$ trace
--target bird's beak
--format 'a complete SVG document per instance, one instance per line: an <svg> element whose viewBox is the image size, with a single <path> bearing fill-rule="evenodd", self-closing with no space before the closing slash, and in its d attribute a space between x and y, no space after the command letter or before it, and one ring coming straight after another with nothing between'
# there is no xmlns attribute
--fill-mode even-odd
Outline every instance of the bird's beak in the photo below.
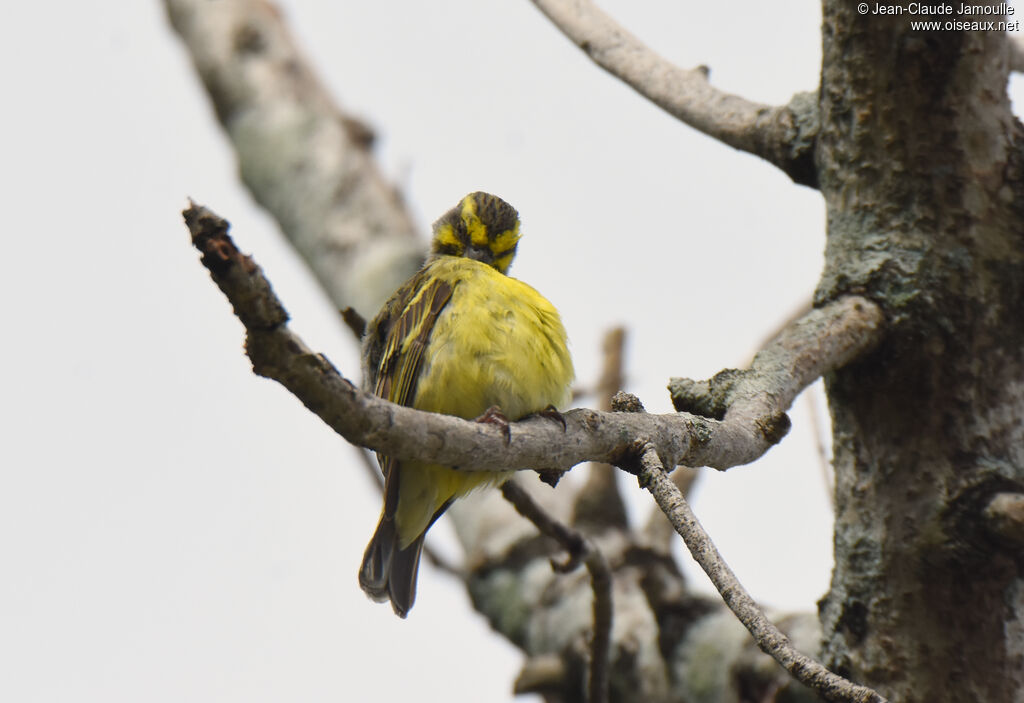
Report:
<svg viewBox="0 0 1024 703"><path fill-rule="evenodd" d="M493 257L489 248L472 245L467 247L464 254L465 257L487 264L491 264Z"/></svg>

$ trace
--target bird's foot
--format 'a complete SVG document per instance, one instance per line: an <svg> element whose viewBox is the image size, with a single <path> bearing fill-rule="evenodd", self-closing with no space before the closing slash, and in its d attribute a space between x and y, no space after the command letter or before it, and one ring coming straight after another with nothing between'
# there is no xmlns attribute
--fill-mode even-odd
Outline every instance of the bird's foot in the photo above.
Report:
<svg viewBox="0 0 1024 703"><path fill-rule="evenodd" d="M563 432L567 431L567 425L564 417L555 406L549 404L547 407L533 414L534 415L546 418L562 424Z"/></svg>
<svg viewBox="0 0 1024 703"><path fill-rule="evenodd" d="M472 421L485 424L492 424L498 426L504 432L506 445L510 444L511 438L510 423L507 417L504 415L499 406L491 406L481 415Z"/></svg>

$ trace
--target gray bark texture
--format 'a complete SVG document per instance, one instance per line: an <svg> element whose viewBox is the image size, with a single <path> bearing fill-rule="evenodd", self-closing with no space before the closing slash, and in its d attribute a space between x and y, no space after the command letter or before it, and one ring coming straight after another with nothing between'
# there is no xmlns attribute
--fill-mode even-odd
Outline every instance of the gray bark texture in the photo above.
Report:
<svg viewBox="0 0 1024 703"><path fill-rule="evenodd" d="M999 703L1024 702L1024 544L999 528L997 495L1024 493L1024 191L1021 126L1011 113L1006 90L1010 52L1006 35L996 31L914 32L905 16L861 15L852 2L824 2L823 57L817 161L820 188L827 204L828 234L825 271L817 292L818 304L855 290L882 306L890 326L884 341L873 353L826 377L834 427L835 503L835 565L830 592L819 604L826 665L902 703L983 701Z"/></svg>

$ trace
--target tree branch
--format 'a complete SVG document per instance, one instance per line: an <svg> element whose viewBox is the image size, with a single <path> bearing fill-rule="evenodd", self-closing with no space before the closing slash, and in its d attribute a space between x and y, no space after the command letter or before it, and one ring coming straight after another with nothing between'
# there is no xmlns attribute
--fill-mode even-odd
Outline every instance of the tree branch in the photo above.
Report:
<svg viewBox="0 0 1024 703"><path fill-rule="evenodd" d="M675 409L723 419L724 424L759 428L766 439L788 432L789 420L784 413L798 394L820 376L842 366L872 349L880 339L883 317L879 308L864 298L849 295L818 309L812 310L787 326L755 356L749 368L744 370L725 370L708 380L699 382L683 378L672 378L669 387ZM704 462L698 465L717 465Z"/></svg>
<svg viewBox="0 0 1024 703"><path fill-rule="evenodd" d="M693 513L682 494L667 475L655 449L648 444L641 453L640 484L650 492L677 532L683 539L692 555L711 580L727 605L750 632L761 650L772 657L796 679L819 692L826 700L856 703L885 703L885 699L872 690L855 684L829 671L818 662L795 650L787 637L772 624L739 582Z"/></svg>
<svg viewBox="0 0 1024 703"><path fill-rule="evenodd" d="M844 298L810 314L755 357L755 366L745 372L731 372L728 394L733 403L722 421L683 412L664 415L595 411L581 408L564 413L565 426L538 416L511 424L509 436L494 426L396 405L361 390L339 373L323 356L313 352L287 326L288 315L261 271L251 258L240 253L228 235L228 222L195 203L183 213L195 246L203 253L202 260L247 330L246 349L255 373L280 382L322 420L349 441L403 460L420 460L455 467L472 466L474 470L497 471L526 468L566 470L583 461L598 461L619 465L630 462L634 437L648 437L666 466L686 465L724 469L755 460L782 437L788 421L783 412L799 390L818 375L844 364L873 347L881 335L882 312L871 302L859 297Z"/></svg>
<svg viewBox="0 0 1024 703"><path fill-rule="evenodd" d="M687 70L675 66L651 50L588 0L531 0L559 29L597 64L672 115L701 132L735 148L757 155L778 167L799 184L817 187L817 176L813 155L818 128L817 99L810 93L797 94L787 106L775 107L752 102L712 87L708 81L708 70L704 67Z"/></svg>
<svg viewBox="0 0 1024 703"><path fill-rule="evenodd" d="M569 554L568 562L561 565L552 562L553 568L564 573L575 569L582 560L589 572L593 594L593 628L587 698L589 703L608 703L609 664L611 645L611 631L613 619L612 596L612 570L602 552L581 533L555 520L525 491L512 480L502 485L502 493L518 512L532 522L541 533L557 541Z"/></svg>
<svg viewBox="0 0 1024 703"><path fill-rule="evenodd" d="M360 121L340 110L301 54L287 30L281 12L266 0L163 0L172 25L182 39L236 153L242 179L257 202L269 211L339 309L350 305L365 315L377 310L385 298L420 266L423 250L400 196L379 172L371 154L373 132Z"/></svg>
<svg viewBox="0 0 1024 703"><path fill-rule="evenodd" d="M618 471L611 464L593 463L589 468L586 482L576 496L572 521L573 525L603 529L625 528L628 524L627 513L617 482ZM603 367L595 389L599 410L606 411L612 410L612 396L623 388L623 357L626 333L624 327L614 327L606 333L602 345L604 356Z"/></svg>

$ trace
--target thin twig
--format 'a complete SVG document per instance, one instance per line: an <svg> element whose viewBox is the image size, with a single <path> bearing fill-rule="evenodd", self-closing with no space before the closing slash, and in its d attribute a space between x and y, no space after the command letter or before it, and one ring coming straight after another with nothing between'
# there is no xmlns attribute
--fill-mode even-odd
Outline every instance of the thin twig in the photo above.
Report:
<svg viewBox="0 0 1024 703"><path fill-rule="evenodd" d="M613 615L612 602L612 574L610 566L601 551L581 533L554 519L521 487L512 480L502 485L502 493L518 512L532 522L541 533L556 540L568 553L568 561L563 564L552 563L553 567L562 572L573 571L582 561L588 570L594 595L593 609L594 627L591 646L590 674L588 684L587 700L591 703L608 703L609 666Z"/></svg>
<svg viewBox="0 0 1024 703"><path fill-rule="evenodd" d="M684 70L672 64L646 46L588 0L531 0L560 31L602 68L686 124L726 144L761 157L780 168L796 182L814 187L817 180L813 147L817 132L817 99L807 94L798 94L788 106L775 107L753 102L717 89L709 84L707 67Z"/></svg>
<svg viewBox="0 0 1024 703"><path fill-rule="evenodd" d="M367 321L360 313L350 306L339 311L343 321L354 335L357 343L361 341L367 326Z"/></svg>
<svg viewBox="0 0 1024 703"><path fill-rule="evenodd" d="M871 689L855 684L825 668L822 664L794 649L789 640L767 617L739 582L693 513L685 499L667 475L655 449L646 444L641 451L639 478L640 484L649 491L686 544L693 557L709 577L727 605L750 632L760 649L772 657L800 682L816 690L826 700L853 703L885 703L886 699Z"/></svg>
<svg viewBox="0 0 1024 703"><path fill-rule="evenodd" d="M676 534L671 523L660 509L654 506L651 510L647 520L642 529L643 541L652 548L663 554L670 554L672 547L676 540ZM670 478L684 497L688 497L691 489L698 475L698 470L684 466L679 466L670 474Z"/></svg>
<svg viewBox="0 0 1024 703"><path fill-rule="evenodd" d="M830 454L825 440L826 434L822 425L820 408L816 388L811 386L804 394L809 409L811 424L811 429L813 433L822 478L828 503L831 509L834 499L834 479Z"/></svg>
<svg viewBox="0 0 1024 703"><path fill-rule="evenodd" d="M583 526L599 526L603 529L625 528L628 524L626 509L617 482L617 471L612 464L594 462L590 465L586 482L576 495L573 510L572 524ZM610 329L605 335L602 345L604 361L602 371L595 388L599 410L606 411L612 410L612 396L624 387L623 363L626 332L622 326Z"/></svg>
<svg viewBox="0 0 1024 703"><path fill-rule="evenodd" d="M601 410L608 411L612 410L612 396L625 387L624 370L624 354L626 339L626 329L621 326L610 329L606 333L602 343L602 348L604 360L602 371L597 384L597 391Z"/></svg>

